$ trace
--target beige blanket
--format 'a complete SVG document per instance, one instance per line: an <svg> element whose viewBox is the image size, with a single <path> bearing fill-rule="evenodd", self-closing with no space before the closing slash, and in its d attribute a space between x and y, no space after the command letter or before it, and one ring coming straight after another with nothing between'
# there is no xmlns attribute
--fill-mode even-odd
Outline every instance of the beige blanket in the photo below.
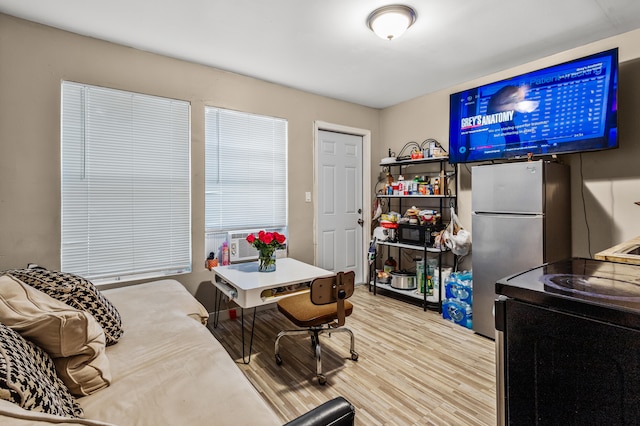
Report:
<svg viewBox="0 0 640 426"><path fill-rule="evenodd" d="M208 315L200 303L176 280L162 280L118 289L107 290L103 293L118 309L122 317L124 334L117 344L107 347L107 355L111 366L112 382L110 386L94 394L78 399L87 419L96 421L77 422L52 416L44 416L0 404L0 424L32 425L47 424L76 424L99 425L103 422L119 425L153 426L164 425L248 425L280 425L279 419L242 373L235 362L202 323ZM17 415L37 418L18 420Z"/></svg>

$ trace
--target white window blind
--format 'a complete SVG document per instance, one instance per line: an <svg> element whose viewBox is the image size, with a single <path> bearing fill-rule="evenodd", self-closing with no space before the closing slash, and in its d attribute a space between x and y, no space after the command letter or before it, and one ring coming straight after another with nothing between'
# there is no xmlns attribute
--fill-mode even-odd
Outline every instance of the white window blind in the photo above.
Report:
<svg viewBox="0 0 640 426"><path fill-rule="evenodd" d="M61 270L81 275L98 283L145 278L191 271L190 158L190 104L186 102L63 81L61 130L62 204Z"/></svg>
<svg viewBox="0 0 640 426"><path fill-rule="evenodd" d="M282 119L210 107L205 107L206 174L205 225L207 231L224 231L248 229L280 228L287 227L287 121Z"/></svg>

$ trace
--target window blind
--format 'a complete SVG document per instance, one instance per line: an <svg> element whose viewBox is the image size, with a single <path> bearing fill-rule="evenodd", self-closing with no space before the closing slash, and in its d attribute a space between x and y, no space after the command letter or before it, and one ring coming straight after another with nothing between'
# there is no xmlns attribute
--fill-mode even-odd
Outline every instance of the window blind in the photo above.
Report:
<svg viewBox="0 0 640 426"><path fill-rule="evenodd" d="M205 193L205 225L207 232L270 228L283 228L287 226L287 120L211 107L205 107L206 176Z"/></svg>
<svg viewBox="0 0 640 426"><path fill-rule="evenodd" d="M62 82L61 151L62 213L61 267L63 271L76 273L99 283L152 277L191 271L190 156L190 106L187 102L68 82Z"/></svg>

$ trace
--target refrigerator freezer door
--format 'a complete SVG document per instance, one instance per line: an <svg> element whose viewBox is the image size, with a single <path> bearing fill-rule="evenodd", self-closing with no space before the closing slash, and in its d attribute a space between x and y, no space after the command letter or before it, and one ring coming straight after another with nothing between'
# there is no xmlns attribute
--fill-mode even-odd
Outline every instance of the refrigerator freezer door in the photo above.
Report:
<svg viewBox="0 0 640 426"><path fill-rule="evenodd" d="M544 178L543 161L508 163L500 164L476 166L472 168L472 212L491 212L496 213L500 212L513 213L542 213L544 206L543 182ZM474 235L474 244L476 239Z"/></svg>
<svg viewBox="0 0 640 426"><path fill-rule="evenodd" d="M472 216L473 242L473 257L472 261L473 275L473 298L472 307L474 331L489 338L495 338L495 322L493 312L495 296L495 284L500 279L518 272L533 268L543 263L543 226L544 217L540 215L511 215L479 214L474 212Z"/></svg>

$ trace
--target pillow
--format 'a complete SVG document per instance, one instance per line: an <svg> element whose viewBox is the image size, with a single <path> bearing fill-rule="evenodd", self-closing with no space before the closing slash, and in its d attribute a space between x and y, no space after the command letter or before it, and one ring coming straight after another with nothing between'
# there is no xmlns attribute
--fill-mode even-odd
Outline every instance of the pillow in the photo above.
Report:
<svg viewBox="0 0 640 426"><path fill-rule="evenodd" d="M107 345L115 344L123 333L121 317L117 310L105 296L89 281L79 276L73 274L46 270L39 268L26 269L4 271L19 280L74 308L90 313L102 327L105 334Z"/></svg>
<svg viewBox="0 0 640 426"><path fill-rule="evenodd" d="M60 379L56 374L53 362L46 352L34 344L25 340L16 332L0 323L0 398L14 403L25 409L67 417L83 417L83 411Z"/></svg>
<svg viewBox="0 0 640 426"><path fill-rule="evenodd" d="M0 276L0 321L4 324L44 349L52 358L60 376L73 395L87 395L108 386L111 380L109 364L105 351L105 337L101 327L91 315L86 312L75 309L22 282L11 276Z"/></svg>

